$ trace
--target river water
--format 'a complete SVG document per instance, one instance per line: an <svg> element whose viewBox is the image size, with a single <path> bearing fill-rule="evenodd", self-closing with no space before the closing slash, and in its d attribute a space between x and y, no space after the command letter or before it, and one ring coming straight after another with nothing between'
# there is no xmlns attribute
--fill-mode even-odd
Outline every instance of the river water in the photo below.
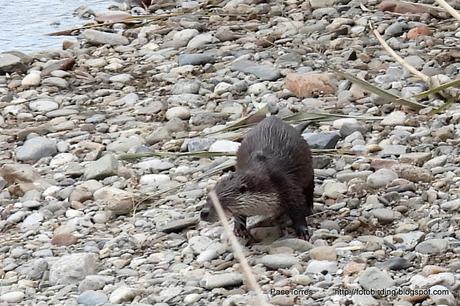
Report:
<svg viewBox="0 0 460 306"><path fill-rule="evenodd" d="M94 11L103 11L116 2L111 0L0 0L0 52L16 50L24 52L36 51L46 49L61 48L62 41L68 37L63 36L51 37L44 34L81 25L86 21L73 15L74 11L82 5L90 8Z"/></svg>

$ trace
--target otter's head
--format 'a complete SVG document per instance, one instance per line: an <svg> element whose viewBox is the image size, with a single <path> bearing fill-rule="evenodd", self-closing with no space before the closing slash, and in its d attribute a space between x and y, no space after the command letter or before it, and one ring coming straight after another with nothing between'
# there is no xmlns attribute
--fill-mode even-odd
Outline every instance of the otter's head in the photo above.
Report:
<svg viewBox="0 0 460 306"><path fill-rule="evenodd" d="M224 177L218 181L214 188L214 190L222 207L227 214L233 214L252 215L253 207L258 205L261 200L263 201L266 199L261 199L261 195L273 196L272 189L269 179L260 173L257 174L245 172L246 173L233 173ZM210 197L208 195L206 204L201 211L201 219L210 222L214 222L218 220L217 213Z"/></svg>

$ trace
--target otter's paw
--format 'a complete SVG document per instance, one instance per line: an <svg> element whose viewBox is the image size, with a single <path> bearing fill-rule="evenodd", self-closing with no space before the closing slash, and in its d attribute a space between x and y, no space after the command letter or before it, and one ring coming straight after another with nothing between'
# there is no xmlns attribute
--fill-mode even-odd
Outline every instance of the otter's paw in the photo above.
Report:
<svg viewBox="0 0 460 306"><path fill-rule="evenodd" d="M310 237L309 230L308 232L308 227L303 225L300 225L295 227L296 234L299 239L302 239L308 241Z"/></svg>
<svg viewBox="0 0 460 306"><path fill-rule="evenodd" d="M252 234L249 231L246 227L239 226L235 226L233 231L236 237L239 237L244 239L247 240L247 243L252 243L256 241Z"/></svg>

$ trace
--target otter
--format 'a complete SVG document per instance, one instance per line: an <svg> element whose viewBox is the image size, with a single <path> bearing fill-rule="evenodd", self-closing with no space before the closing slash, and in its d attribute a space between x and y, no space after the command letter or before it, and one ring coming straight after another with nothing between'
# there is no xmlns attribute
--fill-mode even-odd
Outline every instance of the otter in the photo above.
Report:
<svg viewBox="0 0 460 306"><path fill-rule="evenodd" d="M235 218L234 233L238 236L253 239L246 227L246 217L260 215L277 218L284 215L289 216L297 235L304 239L308 239L308 229L305 217L313 213L314 176L310 146L300 134L307 125L302 125L300 131L275 116L269 116L257 124L244 138L237 152L236 171L224 177L218 181L214 189L223 209ZM201 220L213 222L218 220L217 214L209 196L206 204L201 211Z"/></svg>

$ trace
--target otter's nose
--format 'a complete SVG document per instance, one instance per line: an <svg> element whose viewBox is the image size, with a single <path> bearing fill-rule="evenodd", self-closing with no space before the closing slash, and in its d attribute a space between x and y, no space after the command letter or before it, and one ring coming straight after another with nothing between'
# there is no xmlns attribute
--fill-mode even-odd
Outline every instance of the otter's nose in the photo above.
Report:
<svg viewBox="0 0 460 306"><path fill-rule="evenodd" d="M208 220L209 214L209 210L207 209L203 209L200 214L201 219L205 221Z"/></svg>

